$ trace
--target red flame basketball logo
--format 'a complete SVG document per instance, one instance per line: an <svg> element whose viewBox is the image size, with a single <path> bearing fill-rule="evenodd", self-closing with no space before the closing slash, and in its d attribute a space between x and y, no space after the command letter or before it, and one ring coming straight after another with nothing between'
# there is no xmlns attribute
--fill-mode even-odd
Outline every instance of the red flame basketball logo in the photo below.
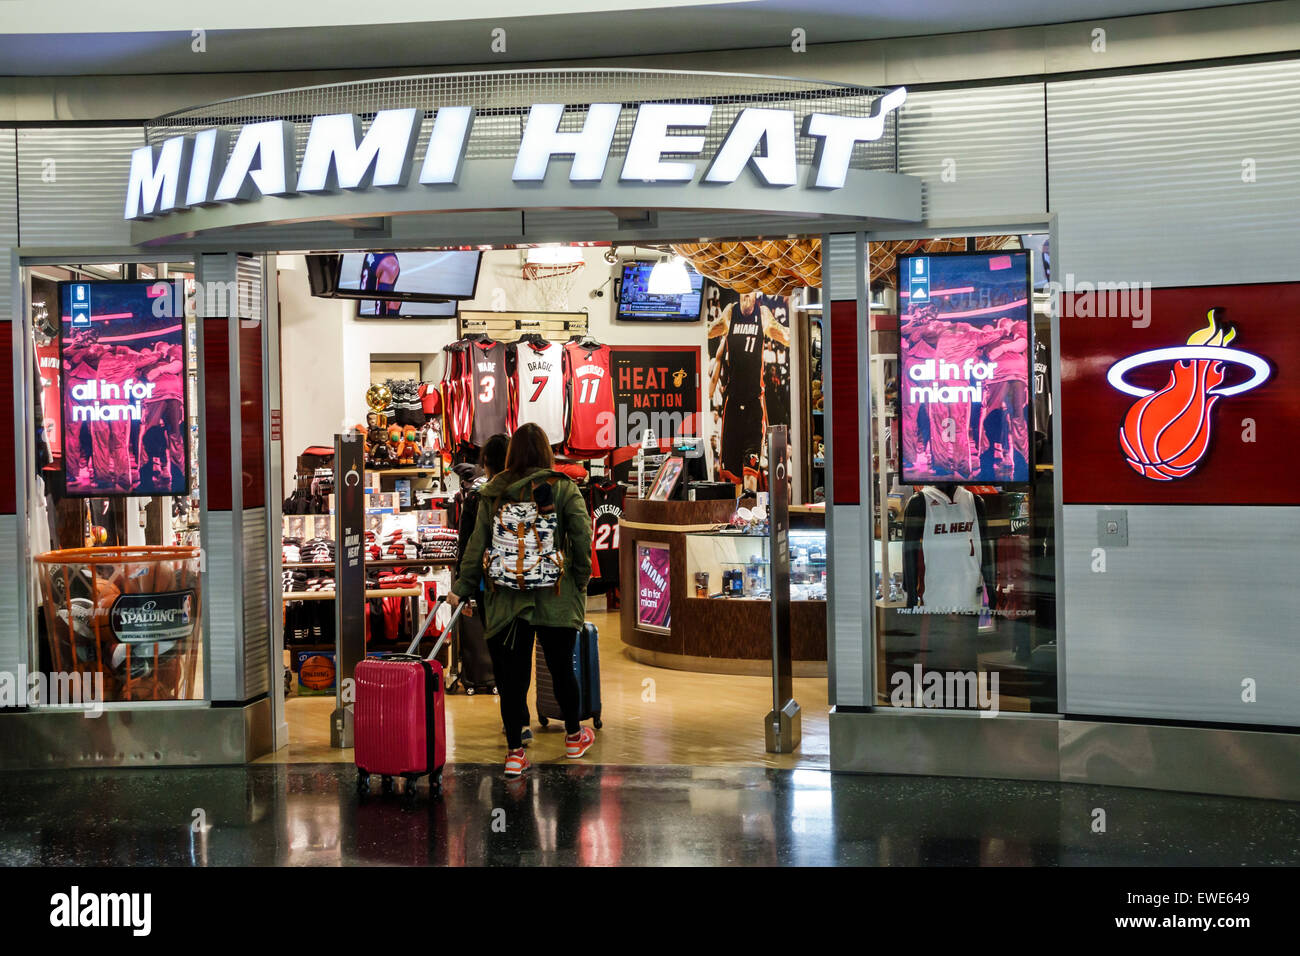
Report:
<svg viewBox="0 0 1300 956"><path fill-rule="evenodd" d="M1192 334L1184 347L1151 350L1128 358L1111 367L1107 377L1111 384L1122 391L1141 397L1130 408L1120 428L1119 441L1128 464L1143 477L1166 482L1193 474L1209 447L1212 425L1212 412L1221 397L1238 394L1260 385L1271 374L1268 364L1258 356L1227 346L1236 336L1235 329L1219 329L1215 310L1209 311L1207 327ZM1163 360L1175 360L1166 385L1160 390L1146 389L1124 382L1124 374L1133 368ZM1249 366L1255 374L1249 381L1226 387L1227 363Z"/></svg>

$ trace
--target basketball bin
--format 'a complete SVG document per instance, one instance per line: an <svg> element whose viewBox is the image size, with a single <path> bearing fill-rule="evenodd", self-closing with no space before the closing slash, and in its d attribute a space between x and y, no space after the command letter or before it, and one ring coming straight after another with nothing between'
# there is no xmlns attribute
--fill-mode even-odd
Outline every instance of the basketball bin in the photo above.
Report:
<svg viewBox="0 0 1300 956"><path fill-rule="evenodd" d="M51 666L55 673L103 674L103 701L152 701L196 699L199 695L196 679L202 641L200 550L195 547L130 546L56 550L35 557L43 597Z"/></svg>

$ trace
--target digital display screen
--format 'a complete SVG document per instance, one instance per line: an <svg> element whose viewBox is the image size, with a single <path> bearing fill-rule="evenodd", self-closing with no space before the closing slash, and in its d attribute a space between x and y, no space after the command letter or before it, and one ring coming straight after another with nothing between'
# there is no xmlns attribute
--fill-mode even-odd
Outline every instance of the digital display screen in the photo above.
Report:
<svg viewBox="0 0 1300 956"><path fill-rule="evenodd" d="M435 302L402 301L394 303L397 307L395 311L389 309L390 303L371 299L358 300L357 316L361 318L402 318L453 317L457 315L459 301Z"/></svg>
<svg viewBox="0 0 1300 956"><path fill-rule="evenodd" d="M184 305L183 291L178 301L174 282L154 281L93 281L60 283L63 465L67 495L77 497L187 495L189 490L189 462Z"/></svg>
<svg viewBox="0 0 1300 956"><path fill-rule="evenodd" d="M899 412L901 425L900 471L903 484L960 483L1022 483L1030 481L1031 406L1028 389L1032 346L1032 308L1029 252L1016 251L899 256L900 338Z"/></svg>
<svg viewBox="0 0 1300 956"><path fill-rule="evenodd" d="M687 263L685 267L690 280L691 292L686 294L652 294L649 290L651 273L655 263L645 262L624 263L621 285L618 316L620 320L673 321L697 321L700 317L703 277Z"/></svg>
<svg viewBox="0 0 1300 956"><path fill-rule="evenodd" d="M474 297L481 258L480 251L449 250L412 252L378 251L345 254L341 257L337 291L344 297L374 298L383 303L380 307L396 310L400 301L413 298L425 301L441 299L469 299Z"/></svg>

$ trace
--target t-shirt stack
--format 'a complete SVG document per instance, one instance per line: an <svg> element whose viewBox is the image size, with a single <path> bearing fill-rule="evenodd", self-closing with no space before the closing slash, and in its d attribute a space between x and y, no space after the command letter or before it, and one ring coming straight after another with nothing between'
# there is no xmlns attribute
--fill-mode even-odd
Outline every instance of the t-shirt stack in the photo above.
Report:
<svg viewBox="0 0 1300 956"><path fill-rule="evenodd" d="M334 607L332 602L319 600L287 601L284 606L284 623L286 640L291 644L328 644L334 641ZM284 569L282 576L282 587L285 592L334 592L334 580L331 569L309 570L298 568Z"/></svg>
<svg viewBox="0 0 1300 956"><path fill-rule="evenodd" d="M391 560L415 560L418 556L418 549L417 542L398 528L383 538L383 558Z"/></svg>
<svg viewBox="0 0 1300 956"><path fill-rule="evenodd" d="M422 527L419 531L418 556L421 560L432 561L454 561L458 556L458 531L451 527Z"/></svg>
<svg viewBox="0 0 1300 956"><path fill-rule="evenodd" d="M301 553L301 539L297 538L284 537L282 540L282 561L287 564L294 564L302 562Z"/></svg>
<svg viewBox="0 0 1300 956"><path fill-rule="evenodd" d="M312 538L303 544L301 548L301 560L308 563L331 564L335 563L335 546L332 540L325 538Z"/></svg>

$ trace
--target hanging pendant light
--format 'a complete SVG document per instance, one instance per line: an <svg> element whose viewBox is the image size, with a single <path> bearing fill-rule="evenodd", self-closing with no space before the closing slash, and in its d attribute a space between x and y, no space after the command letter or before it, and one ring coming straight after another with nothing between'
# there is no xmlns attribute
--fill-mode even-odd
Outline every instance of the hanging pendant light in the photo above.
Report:
<svg viewBox="0 0 1300 956"><path fill-rule="evenodd" d="M647 291L653 295L689 295L692 291L691 281L684 257L679 256L664 258L653 266L648 281Z"/></svg>

